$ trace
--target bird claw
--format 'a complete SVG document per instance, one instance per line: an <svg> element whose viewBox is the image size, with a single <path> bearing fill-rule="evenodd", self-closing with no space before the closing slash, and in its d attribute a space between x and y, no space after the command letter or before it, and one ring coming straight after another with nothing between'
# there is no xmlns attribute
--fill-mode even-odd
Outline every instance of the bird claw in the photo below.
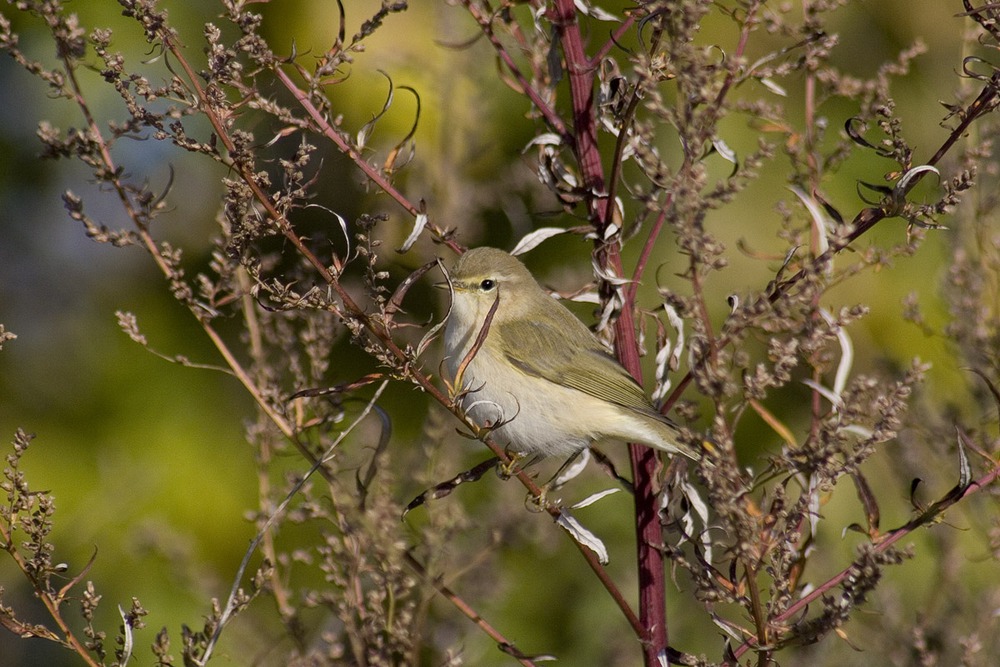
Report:
<svg viewBox="0 0 1000 667"><path fill-rule="evenodd" d="M524 468L517 465L526 458L527 454L522 452L514 452L508 451L504 453L509 457L509 461L505 463L501 462L497 467L497 474L500 479L504 481L515 475Z"/></svg>
<svg viewBox="0 0 1000 667"><path fill-rule="evenodd" d="M537 495L529 491L526 495L525 500L525 506L527 510L536 513L544 512L548 506L548 500L547 496L550 486L546 484L540 488Z"/></svg>

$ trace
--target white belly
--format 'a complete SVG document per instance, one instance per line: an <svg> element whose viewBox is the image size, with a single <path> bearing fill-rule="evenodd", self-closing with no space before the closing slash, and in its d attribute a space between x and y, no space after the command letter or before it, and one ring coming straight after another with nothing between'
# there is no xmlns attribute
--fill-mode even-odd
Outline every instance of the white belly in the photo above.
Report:
<svg viewBox="0 0 1000 667"><path fill-rule="evenodd" d="M480 426L496 426L492 434L496 442L515 451L542 454L546 456L570 455L598 440L609 438L625 439L631 437L643 441L659 441L658 437L636 418L622 412L620 408L577 390L561 386L543 379L525 374L504 360L498 360L481 349L464 373L463 384L468 391L462 402L467 414ZM448 361L454 377L458 364Z"/></svg>

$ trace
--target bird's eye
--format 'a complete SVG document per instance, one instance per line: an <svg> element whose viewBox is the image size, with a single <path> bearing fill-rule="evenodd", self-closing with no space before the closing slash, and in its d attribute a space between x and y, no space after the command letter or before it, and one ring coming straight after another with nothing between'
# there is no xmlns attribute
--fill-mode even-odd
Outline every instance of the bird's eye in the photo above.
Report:
<svg viewBox="0 0 1000 667"><path fill-rule="evenodd" d="M480 288L484 291L490 291L494 289L496 285L495 281L491 279L483 279L480 284Z"/></svg>

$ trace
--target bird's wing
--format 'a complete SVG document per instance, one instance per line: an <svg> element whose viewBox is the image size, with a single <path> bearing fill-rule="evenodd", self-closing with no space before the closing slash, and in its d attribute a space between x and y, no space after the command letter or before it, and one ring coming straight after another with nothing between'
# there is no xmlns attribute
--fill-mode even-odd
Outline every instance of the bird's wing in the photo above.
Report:
<svg viewBox="0 0 1000 667"><path fill-rule="evenodd" d="M640 385L601 345L585 326L573 317L573 324L567 322L558 327L544 322L522 320L502 323L499 339L503 341L503 354L516 367L527 374L578 390L584 393L629 409L662 419L655 410Z"/></svg>

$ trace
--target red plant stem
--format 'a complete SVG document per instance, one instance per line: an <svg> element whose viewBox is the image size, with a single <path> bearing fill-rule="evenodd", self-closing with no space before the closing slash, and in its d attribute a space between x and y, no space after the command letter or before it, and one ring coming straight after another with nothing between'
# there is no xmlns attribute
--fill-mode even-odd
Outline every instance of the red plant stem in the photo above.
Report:
<svg viewBox="0 0 1000 667"><path fill-rule="evenodd" d="M589 217L598 233L598 261L622 276L621 258L616 244L603 245L603 232L611 220L613 206L605 189L605 176L598 147L594 92L594 69L586 55L573 0L556 0L551 9L552 21L561 39L570 89L574 129L574 150L590 206ZM630 459L633 473L637 539L637 558L639 589L639 609L644 657L646 666L658 664L658 655L666 649L668 641L666 619L664 567L662 553L652 545L661 543L662 537L653 482L658 464L657 455L650 449L632 442L630 446ZM628 371L641 381L641 371L631 303L629 299L615 323L615 349L619 360Z"/></svg>
<svg viewBox="0 0 1000 667"><path fill-rule="evenodd" d="M590 64L583 47L583 40L576 17L576 10L573 0L556 0L552 22L560 34L570 88L574 129L574 149L583 179L583 186L587 190L592 207L592 222L600 228L606 220L605 210L608 204L604 190L604 174L597 142L597 128L594 109L594 69Z"/></svg>

